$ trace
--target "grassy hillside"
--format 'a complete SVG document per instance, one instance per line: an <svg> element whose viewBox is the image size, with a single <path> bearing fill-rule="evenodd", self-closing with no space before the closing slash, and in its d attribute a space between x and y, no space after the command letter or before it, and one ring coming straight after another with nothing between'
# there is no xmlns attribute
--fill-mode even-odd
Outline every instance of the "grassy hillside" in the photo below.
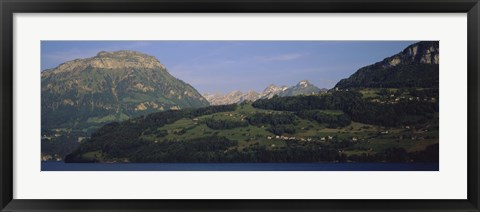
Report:
<svg viewBox="0 0 480 212"><path fill-rule="evenodd" d="M268 149L273 149L285 147L287 142L294 140L317 143L334 143L337 141L353 141L353 145L347 150L343 151L348 155L361 153L374 153L381 152L388 148L395 147L405 148L409 152L423 150L427 146L438 142L438 130L432 129L425 131L414 130L403 127L388 128L380 126L351 122L348 126L337 128L328 128L327 124L321 123L307 119L303 119L297 116L293 124L296 130L294 133L285 133L281 135L276 135L268 130L271 125L251 125L230 129L218 130L209 128L204 121L209 119L231 121L243 121L249 123L244 118L257 113L263 113L267 114L278 113L287 113L294 114L291 112L282 112L258 109L251 106L251 104L240 105L235 111L217 113L198 117L191 119L184 118L165 126L157 128L156 132L161 131L167 134L164 136L156 136L154 131L147 134L142 134L141 138L152 142L166 140L181 142L185 140L201 138L207 136L214 135L228 138L239 142L235 148L244 149L245 147L259 145L264 146ZM344 113L340 111L325 110L324 112L336 114ZM429 138L416 139L421 136ZM288 136L288 140L284 139Z"/></svg>
<svg viewBox="0 0 480 212"><path fill-rule="evenodd" d="M424 104L433 103L428 101L413 101L407 102L408 98L413 98L408 91L401 93L397 92L397 98L393 99L392 95L386 95L384 90L371 90L349 91L360 96L360 100L344 99L344 94L340 92L318 96L280 97L269 100L260 100L254 103L244 103L240 105L212 106L205 108L162 112L143 117L105 126L95 133L90 140L83 143L79 149L67 157L67 162L117 162L121 161L138 162L317 162L350 161L354 162L383 161L391 162L438 161L438 112L412 118L408 115L410 107L417 111ZM405 105L421 105L417 107L408 106L406 111L392 111L390 116L398 112L400 123L408 123L413 120L412 124L386 125L361 123L363 116L355 118L351 104L363 105L370 102L383 110L383 106L392 107L398 98L407 98ZM326 106L324 99L330 99L334 102L338 102L337 108L320 108ZM311 102L312 97L322 104L304 104L305 98ZM269 102L276 102L275 106L270 109L261 109ZM282 104L289 105L288 110L282 109ZM372 114L361 114L368 118ZM340 104L352 110L341 108Z"/></svg>

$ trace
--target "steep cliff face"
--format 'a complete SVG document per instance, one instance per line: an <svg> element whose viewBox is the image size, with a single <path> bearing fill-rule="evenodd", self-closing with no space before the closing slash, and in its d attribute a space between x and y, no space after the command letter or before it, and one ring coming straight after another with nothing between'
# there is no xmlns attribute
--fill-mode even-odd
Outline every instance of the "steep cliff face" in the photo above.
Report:
<svg viewBox="0 0 480 212"><path fill-rule="evenodd" d="M356 87L438 87L439 73L439 41L423 41L410 45L401 52L385 59L380 62L361 68L347 79L340 80L335 87L342 89Z"/></svg>
<svg viewBox="0 0 480 212"><path fill-rule="evenodd" d="M385 68L398 65L405 64L413 63L426 64L439 64L439 42L431 41L426 41L424 42L420 42L409 46L400 53L391 57L387 58L382 62Z"/></svg>
<svg viewBox="0 0 480 212"><path fill-rule="evenodd" d="M116 52L99 52L94 58L78 59L64 63L53 69L43 71L41 75L42 115L42 128L59 128L63 127L81 129L97 126L107 122L122 120L152 112L165 110L207 106L208 102L190 85L172 76L167 70L155 57L132 51L120 51Z"/></svg>

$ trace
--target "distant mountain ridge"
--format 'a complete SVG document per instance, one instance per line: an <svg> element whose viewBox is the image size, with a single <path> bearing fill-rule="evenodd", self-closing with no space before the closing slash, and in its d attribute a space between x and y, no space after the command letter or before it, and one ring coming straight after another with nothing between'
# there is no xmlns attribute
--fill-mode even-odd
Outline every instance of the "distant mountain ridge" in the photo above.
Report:
<svg viewBox="0 0 480 212"><path fill-rule="evenodd" d="M401 52L374 64L367 66L361 68L349 77L338 82L335 87L339 89L369 87L376 88L389 87L393 88L410 87L438 87L439 81L439 41L423 41L421 42L415 43L407 47Z"/></svg>
<svg viewBox="0 0 480 212"><path fill-rule="evenodd" d="M268 87L263 90L262 95L263 98L271 98L276 95L278 95L282 93L288 89L290 87L286 86L277 86L274 84L270 84Z"/></svg>
<svg viewBox="0 0 480 212"><path fill-rule="evenodd" d="M307 95L316 94L322 92L322 89L319 88L312 84L307 80L301 80L297 85L290 87L284 91L279 94L279 96L290 96L303 95Z"/></svg>
<svg viewBox="0 0 480 212"><path fill-rule="evenodd" d="M240 103L246 101L254 101L260 99L271 98L275 96L285 96L308 95L322 93L327 91L327 89L321 89L312 84L307 80L303 80L295 85L290 87L286 86L276 86L275 84L271 84L264 89L262 93L259 93L255 91L249 91L246 93L237 90L231 92L224 95L220 94L212 94L206 93L203 95L211 105L220 105Z"/></svg>
<svg viewBox="0 0 480 212"><path fill-rule="evenodd" d="M162 64L155 57L134 51L125 51L109 52L101 51L94 57L69 61L62 64L55 68L46 70L41 73L42 109L42 128L67 128L84 129L94 126L99 126L107 122L124 120L136 116L171 109L208 106L210 104L192 86L172 76Z"/></svg>

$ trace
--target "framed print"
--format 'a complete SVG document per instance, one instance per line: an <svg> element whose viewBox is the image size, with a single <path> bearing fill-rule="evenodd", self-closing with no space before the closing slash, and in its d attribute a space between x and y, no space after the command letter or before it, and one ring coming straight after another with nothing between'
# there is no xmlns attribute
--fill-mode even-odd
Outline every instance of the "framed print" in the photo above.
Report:
<svg viewBox="0 0 480 212"><path fill-rule="evenodd" d="M478 1L337 1L174 1L73 1L1 1L2 20L1 29L2 68L1 211L53 211L57 210L104 211L169 211L173 210L264 211L429 210L478 211L478 151Z"/></svg>

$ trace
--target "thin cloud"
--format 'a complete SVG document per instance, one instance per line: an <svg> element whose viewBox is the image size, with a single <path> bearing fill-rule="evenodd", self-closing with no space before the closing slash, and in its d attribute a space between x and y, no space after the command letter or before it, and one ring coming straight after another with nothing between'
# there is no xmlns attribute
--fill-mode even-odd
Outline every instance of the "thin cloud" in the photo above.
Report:
<svg viewBox="0 0 480 212"><path fill-rule="evenodd" d="M209 61L203 61L203 63L180 64L171 65L169 69L168 67L169 72L181 75L188 75L206 71L209 71L221 69L224 70L221 72L229 72L230 69L234 69L231 66L235 64L240 63L240 61L234 60L211 60Z"/></svg>
<svg viewBox="0 0 480 212"><path fill-rule="evenodd" d="M292 53L290 54L285 54L272 56L264 57L258 57L257 59L261 61L268 61L266 62L273 61L287 61L299 59L303 57L303 55L298 53Z"/></svg>

